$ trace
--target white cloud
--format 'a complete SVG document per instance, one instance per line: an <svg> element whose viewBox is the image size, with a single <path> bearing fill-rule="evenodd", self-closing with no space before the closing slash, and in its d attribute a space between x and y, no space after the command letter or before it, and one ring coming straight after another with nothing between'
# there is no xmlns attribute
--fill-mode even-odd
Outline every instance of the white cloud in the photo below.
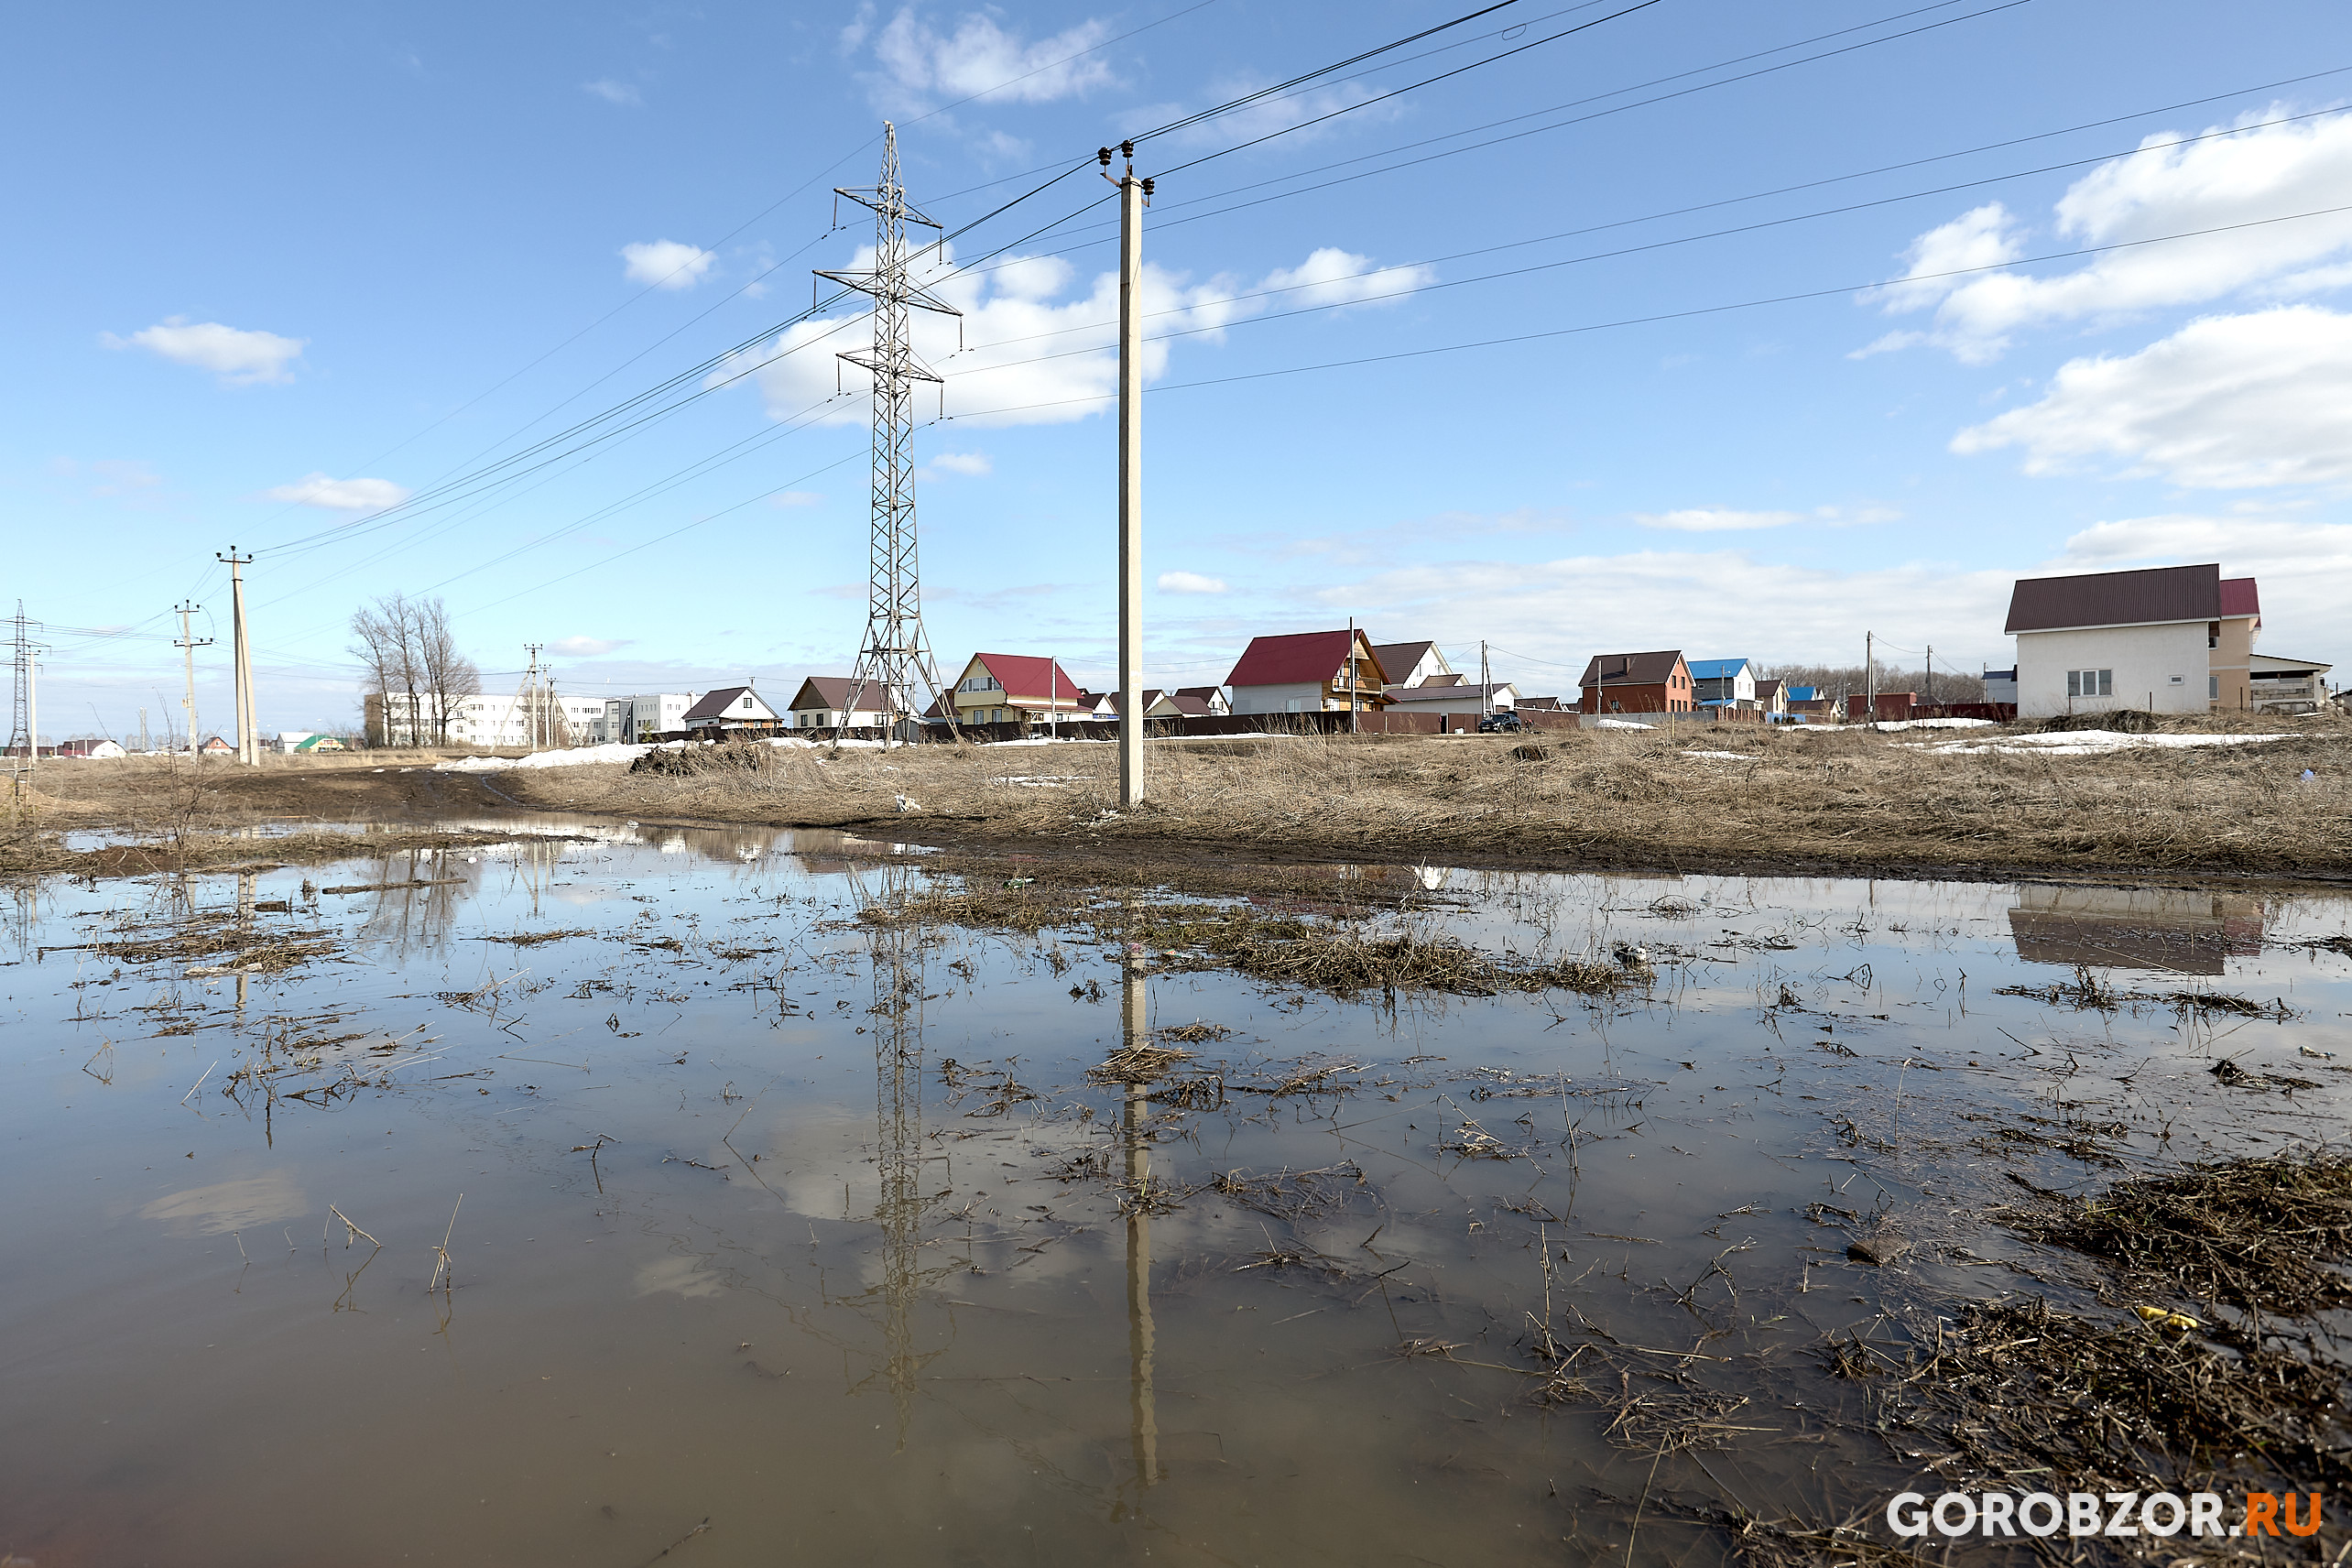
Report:
<svg viewBox="0 0 2352 1568"><path fill-rule="evenodd" d="M821 493L798 490L789 490L769 498L769 505L779 508L792 508L819 505L824 498Z"/></svg>
<svg viewBox="0 0 2352 1568"><path fill-rule="evenodd" d="M605 79L582 83L582 91L613 104L623 106L642 106L643 100L639 89L634 85Z"/></svg>
<svg viewBox="0 0 2352 1568"><path fill-rule="evenodd" d="M631 639L606 639L580 636L574 636L557 640L550 645L552 651L560 655L570 657L592 657L603 655L630 645Z"/></svg>
<svg viewBox="0 0 2352 1568"><path fill-rule="evenodd" d="M691 289L714 264L716 254L685 244L664 239L626 245L617 253L626 260L625 276L633 282L670 290Z"/></svg>
<svg viewBox="0 0 2352 1568"><path fill-rule="evenodd" d="M1951 450L1965 455L2013 446L2023 448L2028 474L2055 474L2099 459L2121 460L2130 476L2154 475L2191 488L2234 488L2352 480L2352 446L2344 437L2352 425L2352 317L2313 306L2291 306L2248 314L2203 318L2133 355L2078 358L2062 365L2042 399L1957 432Z"/></svg>
<svg viewBox="0 0 2352 1568"><path fill-rule="evenodd" d="M1216 594L1227 592L1227 583L1222 579L1185 571L1172 571L1158 574L1157 586L1161 592L1193 594Z"/></svg>
<svg viewBox="0 0 2352 1568"><path fill-rule="evenodd" d="M101 332L101 342L109 348L143 347L170 361L215 372L225 385L291 382L289 365L301 355L308 340L285 337L264 331L239 330L216 322L190 323L180 317L175 317L124 338L110 332Z"/></svg>
<svg viewBox="0 0 2352 1568"><path fill-rule="evenodd" d="M2339 213L2112 251L2071 272L2032 277L2009 271L1938 280L1922 275L1958 267L2006 263L2027 249L2017 220L1994 202L1925 234L1911 247L1911 279L1873 292L1891 314L1935 306L1933 331L1890 334L1871 349L1934 342L1970 364L1988 362L2003 352L2012 332L2027 326L2206 302L2249 289L2273 298L2299 297L2351 283L2352 213ZM2053 210L2058 249L2121 245L2340 207L2352 175L2352 114L2296 124L2270 125L2167 150L2146 151L2107 161L2074 183ZM2276 107L2241 117L2238 126L2275 119L2288 111ZM2169 131L2144 139L2141 147L2161 148L2181 136Z"/></svg>
<svg viewBox="0 0 2352 1568"><path fill-rule="evenodd" d="M1634 513L1634 520L1649 527L1682 531L1704 532L1771 528L1807 520L1807 514L1791 511L1742 511L1725 508L1691 508L1659 514Z"/></svg>
<svg viewBox="0 0 2352 1568"><path fill-rule="evenodd" d="M2111 571L2139 566L2219 561L2225 575L2258 578L2265 625L2259 651L2324 659L2352 668L2352 623L2343 615L2343 605L2352 602L2352 525L2309 521L2270 514L2225 517L2177 513L2102 522L2069 537L2057 565L2063 571Z"/></svg>
<svg viewBox="0 0 2352 1568"><path fill-rule="evenodd" d="M987 13L966 13L950 33L942 34L907 6L872 37L873 53L881 73L866 78L877 100L889 106L924 105L986 93L991 103L1049 103L1083 94L1115 80L1108 61L1090 53L1111 34L1109 22L1092 18L1050 37L1027 43ZM865 8L842 35L843 48L855 52L869 37L871 10Z"/></svg>
<svg viewBox="0 0 2352 1568"><path fill-rule="evenodd" d="M1375 268L1369 257L1334 247L1320 247L1298 267L1275 269L1258 287L1260 290L1290 292L1292 297L1272 302L1269 308L1279 310L1346 305L1425 289L1436 281L1435 268L1419 265Z"/></svg>
<svg viewBox="0 0 2352 1568"><path fill-rule="evenodd" d="M262 493L267 500L345 511L378 511L398 505L412 493L406 487L389 480L376 478L336 479L316 471L297 483L277 486Z"/></svg>
<svg viewBox="0 0 2352 1568"><path fill-rule="evenodd" d="M911 313L911 334L917 354L945 375L944 408L952 419L979 426L1054 423L1080 419L1105 409L1116 386L1117 280L1115 273L1099 273L1083 296L1067 293L1077 276L1066 260L1019 256L969 274L954 273L944 252L927 267L927 284L964 312L960 341L956 319L928 311ZM1375 268L1367 258L1326 248L1254 284L1225 275L1200 283L1147 263L1142 280L1148 333L1142 369L1148 383L1166 374L1172 333L1189 334L1187 341L1220 342L1224 326L1265 310L1289 308L1300 295L1324 304L1361 299L1365 289L1344 274L1369 271L1386 293L1421 287L1435 275L1421 267ZM858 394L815 416L822 423L848 425L866 422L866 375L853 365L835 369L837 351L864 347L867 329L852 318L799 322L754 354L735 357L713 375L713 381L739 376L753 366L771 418L790 419L833 397L837 385ZM871 245L859 247L852 269L872 266ZM938 406L926 387L916 393L918 409ZM1294 289L1298 292L1255 299L1270 289Z"/></svg>
<svg viewBox="0 0 2352 1568"><path fill-rule="evenodd" d="M972 477L984 477L993 473L992 460L984 453L942 452L935 455L916 473L919 479L935 479L946 474Z"/></svg>

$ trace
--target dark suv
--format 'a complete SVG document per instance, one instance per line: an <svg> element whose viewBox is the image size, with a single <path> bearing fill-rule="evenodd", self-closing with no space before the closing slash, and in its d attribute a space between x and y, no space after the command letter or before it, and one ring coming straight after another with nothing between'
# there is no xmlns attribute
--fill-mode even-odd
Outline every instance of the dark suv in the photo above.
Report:
<svg viewBox="0 0 2352 1568"><path fill-rule="evenodd" d="M1480 717L1476 725L1476 733L1519 733L1524 727L1521 719L1514 711L1501 711Z"/></svg>

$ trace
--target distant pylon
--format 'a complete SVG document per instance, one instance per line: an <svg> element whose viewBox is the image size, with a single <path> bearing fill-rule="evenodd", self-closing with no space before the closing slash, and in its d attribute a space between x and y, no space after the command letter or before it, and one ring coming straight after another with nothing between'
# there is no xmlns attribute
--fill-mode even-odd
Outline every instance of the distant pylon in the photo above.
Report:
<svg viewBox="0 0 2352 1568"><path fill-rule="evenodd" d="M817 270L817 276L867 294L874 299L872 347L840 354L838 358L868 370L872 380L872 463L869 617L854 668L843 724L851 723L869 685L878 688L885 744L901 725L910 730L919 712L914 686L919 680L954 726L953 702L942 688L921 617L914 485L910 455L912 381L941 381L911 351L909 324L909 306L960 317L961 312L909 278L904 225L910 221L936 229L941 225L909 204L901 182L894 125L886 121L883 160L878 183L873 190L836 188L838 193L871 209L877 215L874 264L869 271Z"/></svg>
<svg viewBox="0 0 2352 1568"><path fill-rule="evenodd" d="M13 621L13 710L6 751L14 772L20 781L33 771L38 754L38 735L33 733L32 642L28 635L28 622L20 598ZM21 745L23 763L16 763Z"/></svg>

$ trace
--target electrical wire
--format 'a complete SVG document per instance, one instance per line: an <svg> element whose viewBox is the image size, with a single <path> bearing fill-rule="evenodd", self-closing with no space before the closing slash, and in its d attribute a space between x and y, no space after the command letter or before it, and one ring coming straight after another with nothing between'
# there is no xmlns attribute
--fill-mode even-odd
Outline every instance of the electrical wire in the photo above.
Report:
<svg viewBox="0 0 2352 1568"><path fill-rule="evenodd" d="M2304 120L2352 113L2341 108L2307 113L2199 136L1844 205L1454 279L1413 285L1384 293L1358 295L1294 310L1176 330L1145 338L1145 342L1158 342L1381 301L1424 295L1444 289L1521 277L1562 267L1648 253L1682 245L1744 234L2089 165L2106 163ZM1537 245L1651 220L1639 218L1452 254L1422 261L1396 263L1349 274L1205 300L1149 313L1145 320L1183 315L1206 307L1235 304L1433 266L1442 262ZM1049 360L1103 352L1098 345L958 372L959 376L975 376ZM996 341L982 349L1083 332L1102 332L1116 325L1114 320Z"/></svg>
<svg viewBox="0 0 2352 1568"><path fill-rule="evenodd" d="M1189 389L1406 360L1489 347L1511 345L1622 328L1691 319L1774 305L1859 293L1902 284L1931 281L2204 237L2352 212L2352 204L2159 236L2151 236L2001 262L1783 294L1728 303L1447 344L1150 387L1147 392ZM949 420L992 417L1044 408L1067 407L1116 400L1116 392L973 411L948 417Z"/></svg>

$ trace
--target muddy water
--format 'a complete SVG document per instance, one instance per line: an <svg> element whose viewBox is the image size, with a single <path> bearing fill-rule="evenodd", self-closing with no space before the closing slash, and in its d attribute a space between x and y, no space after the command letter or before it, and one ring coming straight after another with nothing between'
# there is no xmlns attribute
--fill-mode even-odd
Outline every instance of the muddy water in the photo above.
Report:
<svg viewBox="0 0 2352 1568"><path fill-rule="evenodd" d="M1717 1562L1731 1512L1826 1525L1872 1512L1917 1474L1916 1454L1869 1432L1816 1352L1829 1333L1897 1334L1897 1309L2051 1285L2050 1259L1985 1217L2025 1179L2072 1191L2179 1160L2340 1138L2352 1077L2352 956L2312 943L2352 930L2341 898L1912 883L1432 874L1416 918L1524 956L1644 948L1656 975L1618 996L1332 998L1178 967L1074 935L864 928L856 912L921 881L917 856L823 835L603 826L589 840L95 887L51 883L17 902L0 974L0 1170L10 1202L9 1288L0 1299L0 1548L43 1563L1352 1563ZM1088 1079L1109 1053L1195 1023L1190 1058L1138 1084ZM1539 1334L1591 1350L1592 1388L1546 1393ZM2086 1010L2058 992L2081 964L2122 999ZM1892 1224L1907 1249L1879 1268L1847 1248ZM203 953L169 947L188 931L231 933Z"/></svg>

